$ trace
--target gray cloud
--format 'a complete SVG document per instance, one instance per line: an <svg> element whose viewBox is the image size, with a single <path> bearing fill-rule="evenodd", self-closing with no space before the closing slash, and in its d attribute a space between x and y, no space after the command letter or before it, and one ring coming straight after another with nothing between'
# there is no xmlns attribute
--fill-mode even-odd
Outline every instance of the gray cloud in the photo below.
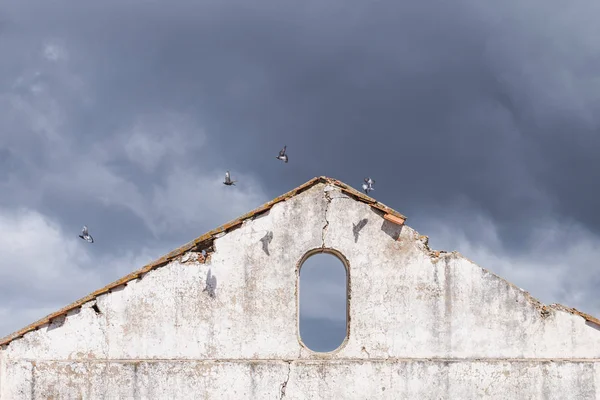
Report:
<svg viewBox="0 0 600 400"><path fill-rule="evenodd" d="M477 262L494 264L508 278L548 301L568 300L590 312L600 309L594 299L592 283L597 281L593 256L599 242L600 217L595 212L598 135L598 25L594 19L598 6L591 3L506 2L490 4L467 0L450 3L435 0L416 3L385 1L361 2L274 2L205 1L201 3L181 0L164 5L149 1L108 2L6 2L0 24L0 207L16 226L16 209L27 208L56 224L64 238L72 238L86 222L97 235L98 247L71 251L73 274L97 273L98 282L115 277L120 271L99 271L93 259L134 260L142 253L152 258L318 175L329 175L358 186L366 174L377 180L375 197L409 216L409 224L432 237L432 243L459 249ZM244 182L233 194L219 183L226 168ZM284 143L288 145L290 163L282 166L273 158ZM39 308L63 301L50 294L37 302ZM537 272L552 264L545 282ZM4 261L0 272L12 268Z"/></svg>

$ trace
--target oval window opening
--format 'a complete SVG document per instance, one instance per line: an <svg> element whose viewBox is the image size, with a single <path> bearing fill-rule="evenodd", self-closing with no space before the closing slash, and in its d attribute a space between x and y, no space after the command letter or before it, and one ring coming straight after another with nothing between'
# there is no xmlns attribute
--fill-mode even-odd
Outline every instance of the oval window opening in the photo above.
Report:
<svg viewBox="0 0 600 400"><path fill-rule="evenodd" d="M317 352L328 352L337 349L343 342L347 335L347 272L345 266L341 260L333 254L325 253L318 253L307 258L300 267L299 298L299 333L303 344L311 350Z"/></svg>

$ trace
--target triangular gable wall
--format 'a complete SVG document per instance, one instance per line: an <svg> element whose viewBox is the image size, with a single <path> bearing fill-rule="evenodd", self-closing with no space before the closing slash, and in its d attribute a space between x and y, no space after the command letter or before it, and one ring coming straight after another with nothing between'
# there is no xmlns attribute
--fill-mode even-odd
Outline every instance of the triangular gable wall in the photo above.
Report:
<svg viewBox="0 0 600 400"><path fill-rule="evenodd" d="M204 234L137 270L78 300L14 333L0 339L0 346L6 345L29 332L36 330L57 318L65 315L70 311L74 310L104 294L124 285L133 280L140 279L148 272L165 265L187 252L197 252L199 261L204 263L204 257L209 256L213 240L218 236L231 231L241 226L245 221L257 217L266 212L276 204L289 199L303 192L320 183L330 184L340 188L342 192L359 201L363 202L384 213L384 218L395 223L402 225L406 220L405 216L383 204L345 184L340 181L324 176L314 178L292 190L233 220Z"/></svg>

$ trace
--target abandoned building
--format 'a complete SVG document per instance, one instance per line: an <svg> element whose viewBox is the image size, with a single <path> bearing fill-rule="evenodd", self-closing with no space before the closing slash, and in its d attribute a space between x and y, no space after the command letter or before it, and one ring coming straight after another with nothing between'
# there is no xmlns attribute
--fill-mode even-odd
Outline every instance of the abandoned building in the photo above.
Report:
<svg viewBox="0 0 600 400"><path fill-rule="evenodd" d="M320 176L249 213L202 236L146 266L7 337L0 342L0 396L2 400L43 399L415 399L600 399L600 321L569 307L541 304L527 293L455 252L433 251L425 238L404 224L405 216L336 180ZM322 353L310 350L300 339L298 312L300 267L309 256L326 251L341 259L347 270L347 336L336 350Z"/></svg>

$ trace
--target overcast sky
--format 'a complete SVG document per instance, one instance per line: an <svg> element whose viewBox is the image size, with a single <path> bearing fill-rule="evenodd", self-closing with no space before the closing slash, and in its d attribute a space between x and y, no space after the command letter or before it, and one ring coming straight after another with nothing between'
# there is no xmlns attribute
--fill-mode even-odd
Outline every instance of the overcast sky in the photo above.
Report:
<svg viewBox="0 0 600 400"><path fill-rule="evenodd" d="M364 175L377 180L373 197L408 216L408 225L429 236L432 248L457 251L549 303L559 302L600 316L598 251L600 247L600 216L598 212L600 87L600 3L589 1L507 0L493 3L470 0L409 2L396 0L308 0L300 1L176 0L168 2L129 0L79 1L3 0L0 15L0 336L8 334L112 281L213 228L317 176L327 175L359 187ZM339 326L340 311L323 316L318 306L304 310L314 323L329 319ZM220 183L227 168L242 183L233 190ZM85 222L98 242L90 245L76 237ZM273 158L284 143L288 145L290 162L284 167ZM338 279L322 288L344 288Z"/></svg>

